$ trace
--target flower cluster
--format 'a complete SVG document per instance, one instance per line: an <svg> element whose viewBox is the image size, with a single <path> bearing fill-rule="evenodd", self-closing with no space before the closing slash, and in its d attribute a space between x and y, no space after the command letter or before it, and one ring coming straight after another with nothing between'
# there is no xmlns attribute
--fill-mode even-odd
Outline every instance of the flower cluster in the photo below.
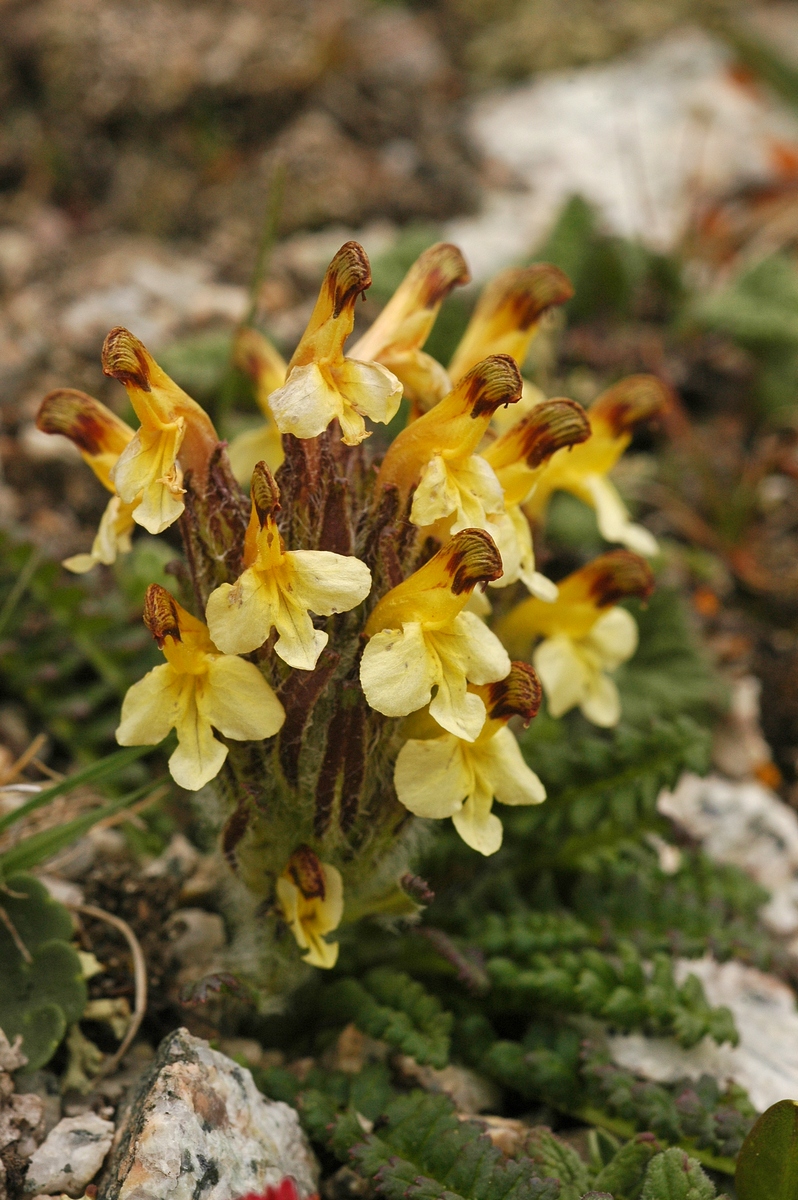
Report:
<svg viewBox="0 0 798 1200"><path fill-rule="evenodd" d="M621 600L650 594L653 574L643 558L657 549L649 532L631 521L607 475L629 442L634 425L658 412L668 397L657 379L641 375L614 385L586 411L570 399L544 397L520 375L530 342L546 312L572 295L566 276L546 263L503 272L485 291L447 369L422 349L444 298L470 278L460 251L443 243L423 252L390 302L347 354L357 300L372 280L361 246L348 241L331 261L305 334L287 364L259 330L243 328L235 338L234 360L251 377L265 423L235 440L228 453L206 412L165 374L134 335L115 328L103 347L103 370L124 386L141 426L134 431L101 403L77 391L59 390L44 398L38 427L68 436L112 495L90 552L65 560L72 571L86 571L128 551L136 524L155 534L179 521L188 567L177 597L155 583L147 591L143 618L166 659L127 692L116 738L123 745L155 744L176 731L169 769L179 786L197 792L214 779L228 812L219 840L223 856L257 900L272 937L267 957L271 970L289 931L304 963L330 969L339 955L333 931L362 914L414 911L398 882L412 817L451 820L466 844L486 855L500 848L503 827L492 804L538 805L546 791L522 755L511 725L532 720L544 695L555 718L577 705L598 726L620 719L620 696L609 674L636 650L637 626ZM594 506L602 535L620 545L556 584L535 565L534 532L551 495L561 488ZM368 421L387 424L405 396L407 423L382 456L370 450Z"/></svg>

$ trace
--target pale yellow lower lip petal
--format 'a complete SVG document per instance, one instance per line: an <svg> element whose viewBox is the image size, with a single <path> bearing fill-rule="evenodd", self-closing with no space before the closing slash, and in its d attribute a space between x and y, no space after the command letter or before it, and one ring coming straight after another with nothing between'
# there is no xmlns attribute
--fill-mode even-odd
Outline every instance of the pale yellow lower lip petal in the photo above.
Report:
<svg viewBox="0 0 798 1200"><path fill-rule="evenodd" d="M292 368L285 385L270 394L269 403L276 423L281 433L289 433L299 438L312 438L322 433L334 418L341 415L342 401L337 389L326 378L316 363Z"/></svg>
<svg viewBox="0 0 798 1200"><path fill-rule="evenodd" d="M429 702L432 688L436 681L437 663L427 647L421 625L416 621L404 625L402 630L387 629L377 633L370 639L364 650L361 662L360 679L366 699L371 707L387 716L404 716L421 708Z"/></svg>
<svg viewBox="0 0 798 1200"><path fill-rule="evenodd" d="M238 657L224 656L211 661L208 673L208 686L200 704L200 711L207 721L225 736L242 741L256 741L273 736L283 724L286 715L282 705L255 665Z"/></svg>
<svg viewBox="0 0 798 1200"><path fill-rule="evenodd" d="M462 810L451 818L460 837L469 847L486 856L496 853L501 846L503 838L503 828L500 819L490 811L490 805L479 804L473 797L464 805Z"/></svg>
<svg viewBox="0 0 798 1200"><path fill-rule="evenodd" d="M180 712L180 692L179 683L171 666L165 663L152 669L140 680L129 688L123 701L120 724L116 732L116 740L121 745L154 745L161 741L175 725Z"/></svg>
<svg viewBox="0 0 798 1200"><path fill-rule="evenodd" d="M497 731L481 750L485 757L485 773L489 778L496 800L506 805L525 805L542 803L546 797L545 789L539 778L526 763L513 733L505 727Z"/></svg>
<svg viewBox="0 0 798 1200"><path fill-rule="evenodd" d="M406 742L400 751L395 766L394 781L399 801L415 815L432 819L448 818L458 812L473 786L473 774L469 769L457 738L448 734L442 737L425 740L412 739Z"/></svg>
<svg viewBox="0 0 798 1200"><path fill-rule="evenodd" d="M558 718L580 703L585 694L588 674L587 669L575 649L571 639L562 634L543 641L536 649L533 656L533 663L543 686L551 715Z"/></svg>

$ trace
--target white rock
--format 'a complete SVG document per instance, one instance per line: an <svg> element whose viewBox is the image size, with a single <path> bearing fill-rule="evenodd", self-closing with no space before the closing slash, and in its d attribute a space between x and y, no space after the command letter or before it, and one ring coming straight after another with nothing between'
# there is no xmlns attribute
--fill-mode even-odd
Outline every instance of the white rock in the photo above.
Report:
<svg viewBox="0 0 798 1200"><path fill-rule="evenodd" d="M673 246L683 231L699 187L703 193L725 190L744 181L770 175L773 143L798 139L796 114L763 91L742 87L732 77L733 54L721 40L688 28L605 65L539 74L534 81L480 96L472 107L471 133L480 150L529 190L491 191L481 214L447 223L444 236L462 247L475 278L480 280L537 246L547 232L565 200L577 192L596 205L610 230L665 250Z"/></svg>
<svg viewBox="0 0 798 1200"><path fill-rule="evenodd" d="M703 778L686 772L674 792L663 791L658 800L658 810L673 820L702 844L707 855L717 862L733 864L741 868L771 893L771 900L762 911L762 919L778 934L798 932L798 815L774 793L755 781L732 781L713 774Z"/></svg>
<svg viewBox="0 0 798 1200"><path fill-rule="evenodd" d="M621 1035L609 1039L612 1057L618 1065L657 1082L668 1083L684 1078L697 1079L704 1073L712 1075L723 1085L727 1080L735 1081L746 1089L753 1104L762 1111L780 1099L798 1097L798 1015L795 996L789 987L774 977L733 961L721 964L708 957L700 960L681 960L677 967L677 978L681 983L691 972L701 980L710 1003L714 1006L725 1005L732 1010L740 1037L738 1047L719 1046L709 1038L687 1051L670 1039L645 1037L639 1034Z"/></svg>
<svg viewBox="0 0 798 1200"><path fill-rule="evenodd" d="M98 1172L111 1146L114 1130L113 1122L102 1119L91 1111L78 1116L62 1119L32 1155L26 1177L27 1192L62 1193L76 1197L83 1195L86 1186Z"/></svg>
<svg viewBox="0 0 798 1200"><path fill-rule="evenodd" d="M215 955L226 945L226 937L223 919L219 914L211 913L199 908L186 908L176 910L169 919L166 927L172 942L172 949L175 959L182 965L200 966L211 962Z"/></svg>
<svg viewBox="0 0 798 1200"><path fill-rule="evenodd" d="M296 1112L285 1103L266 1100L258 1091L249 1072L181 1028L164 1040L153 1064L141 1082L119 1129L111 1161L100 1183L99 1200L189 1200L201 1196L203 1200L226 1200L252 1192L260 1193L289 1175L294 1178L301 1200L318 1191L318 1166L302 1131Z"/></svg>

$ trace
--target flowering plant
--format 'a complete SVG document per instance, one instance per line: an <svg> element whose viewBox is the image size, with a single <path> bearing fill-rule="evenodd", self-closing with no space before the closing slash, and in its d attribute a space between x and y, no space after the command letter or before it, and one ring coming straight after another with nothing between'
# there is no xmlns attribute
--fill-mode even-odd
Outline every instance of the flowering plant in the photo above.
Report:
<svg viewBox="0 0 798 1200"><path fill-rule="evenodd" d="M339 927L369 914L412 915L418 906L402 882L420 828L414 817L451 820L466 844L487 856L500 848L503 826L492 805L538 805L545 789L521 754L510 723L531 721L545 693L553 717L576 705L598 726L617 724L621 706L610 673L636 649L636 623L618 601L651 593L652 572L640 554L657 549L650 533L632 524L606 475L628 443L633 425L662 407L665 389L651 376L616 383L587 413L570 399L543 399L519 374L531 340L545 313L572 294L563 272L546 264L506 271L486 289L447 371L422 349L443 299L469 275L458 249L442 243L425 250L380 316L347 355L357 299L370 285L369 261L359 244L348 241L331 261L305 334L287 365L261 334L249 327L237 338L236 358L253 376L266 423L227 450L206 412L164 373L138 339L123 328L111 331L103 348L103 371L124 386L141 425L134 431L91 396L65 389L46 396L37 419L40 429L69 436L112 495L91 552L64 563L81 572L128 551L135 524L156 534L179 522L188 570L179 599L155 583L147 591L143 618L166 659L127 691L116 738L122 745L156 744L174 728L178 743L168 762L175 781L211 806L210 784L225 808L220 851L241 885L237 914L257 943L257 974L267 991L283 990L308 966L330 969L337 960ZM601 532L633 549L611 550L556 585L535 566L533 530L553 490L568 489L596 506ZM383 454L371 450L369 422L385 425L395 419L405 394L407 424Z"/></svg>

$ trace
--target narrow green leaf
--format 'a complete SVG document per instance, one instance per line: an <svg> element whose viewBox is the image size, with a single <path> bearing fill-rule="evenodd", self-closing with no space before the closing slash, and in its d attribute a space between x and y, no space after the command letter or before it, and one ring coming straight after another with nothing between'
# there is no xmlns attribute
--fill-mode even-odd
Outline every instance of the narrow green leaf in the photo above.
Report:
<svg viewBox="0 0 798 1200"><path fill-rule="evenodd" d="M0 833L10 826L57 797L77 787L109 778L152 750L152 746L138 746L126 748L116 751L58 782L40 792L20 807L0 817Z"/></svg>
<svg viewBox="0 0 798 1200"><path fill-rule="evenodd" d="M60 826L33 834L0 856L0 877L20 871L25 871L50 858L89 830L98 822L145 797L159 784L165 782L165 777L154 782L150 782L135 791L80 816Z"/></svg>
<svg viewBox="0 0 798 1200"><path fill-rule="evenodd" d="M738 1200L795 1200L798 1195L798 1102L786 1099L771 1106L758 1120L746 1138L740 1151L735 1178Z"/></svg>

